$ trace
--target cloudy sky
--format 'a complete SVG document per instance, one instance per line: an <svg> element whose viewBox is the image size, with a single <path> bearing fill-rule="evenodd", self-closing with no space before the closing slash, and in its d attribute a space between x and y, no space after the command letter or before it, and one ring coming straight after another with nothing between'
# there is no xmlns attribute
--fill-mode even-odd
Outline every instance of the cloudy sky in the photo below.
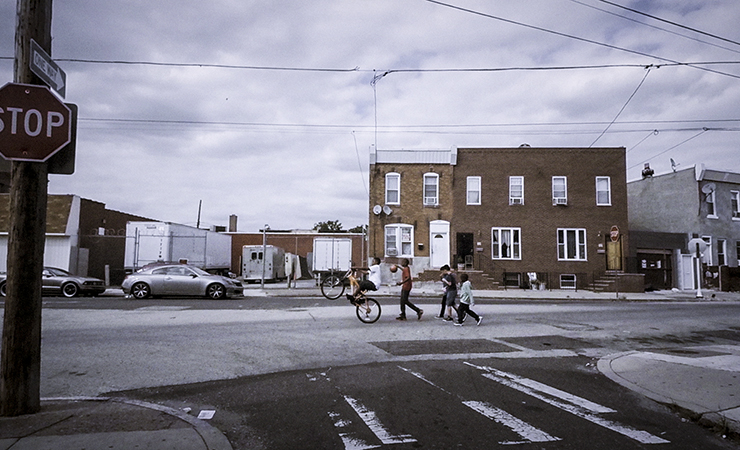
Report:
<svg viewBox="0 0 740 450"><path fill-rule="evenodd" d="M629 181L637 178L645 161L659 173L671 171L671 157L681 169L704 163L707 167L740 172L740 3L736 0L449 0L442 2L423 0L179 0L55 0L52 22L52 55L67 73L67 101L79 106L76 174L50 176L50 194L74 194L105 203L109 208L166 221L195 225L202 199L201 226L226 225L230 214L238 215L239 231L256 231L267 223L274 229L310 228L318 221L339 220L345 229L368 222L367 175L370 149L447 149L454 146L511 147L525 143L539 147L625 146ZM12 81L16 1L0 1L0 83Z"/></svg>

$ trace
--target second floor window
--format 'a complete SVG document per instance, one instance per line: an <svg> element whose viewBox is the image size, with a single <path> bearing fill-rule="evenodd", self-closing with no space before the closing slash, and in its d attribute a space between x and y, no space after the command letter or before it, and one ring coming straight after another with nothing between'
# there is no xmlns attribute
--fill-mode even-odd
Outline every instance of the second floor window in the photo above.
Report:
<svg viewBox="0 0 740 450"><path fill-rule="evenodd" d="M471 176L467 178L467 205L481 205L481 176Z"/></svg>
<svg viewBox="0 0 740 450"><path fill-rule="evenodd" d="M563 204L562 205L567 204L567 178L564 176L553 176L552 179L552 189L553 205Z"/></svg>
<svg viewBox="0 0 740 450"><path fill-rule="evenodd" d="M434 206L438 205L439 193L439 175L434 173L428 173L424 175L423 184L423 204L427 206Z"/></svg>
<svg viewBox="0 0 740 450"><path fill-rule="evenodd" d="M740 220L740 191L731 191L731 202L732 216L733 220Z"/></svg>
<svg viewBox="0 0 740 450"><path fill-rule="evenodd" d="M706 200L708 215L708 217L712 218L716 218L717 217L716 213L715 202L715 191L713 191L706 195Z"/></svg>
<svg viewBox="0 0 740 450"><path fill-rule="evenodd" d="M509 205L519 205L524 204L524 176L510 176L509 179Z"/></svg>
<svg viewBox="0 0 740 450"><path fill-rule="evenodd" d="M610 177L605 177L596 177L596 204L599 206L611 206L611 194Z"/></svg>
<svg viewBox="0 0 740 450"><path fill-rule="evenodd" d="M396 205L400 204L400 173L386 173L385 196L385 204L392 204Z"/></svg>

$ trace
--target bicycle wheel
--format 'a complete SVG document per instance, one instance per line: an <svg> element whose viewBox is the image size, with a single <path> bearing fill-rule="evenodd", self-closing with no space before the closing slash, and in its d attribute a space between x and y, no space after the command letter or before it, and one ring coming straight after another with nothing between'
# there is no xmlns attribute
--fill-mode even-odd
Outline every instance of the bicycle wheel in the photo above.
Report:
<svg viewBox="0 0 740 450"><path fill-rule="evenodd" d="M376 322L380 318L381 312L381 307L379 303L374 299L370 298L366 298L364 303L356 306L356 313L359 320L363 322L368 324Z"/></svg>
<svg viewBox="0 0 740 450"><path fill-rule="evenodd" d="M323 279L320 286L322 294L328 299L333 300L337 299L343 294L345 290L345 286L343 281L338 276L332 275Z"/></svg>

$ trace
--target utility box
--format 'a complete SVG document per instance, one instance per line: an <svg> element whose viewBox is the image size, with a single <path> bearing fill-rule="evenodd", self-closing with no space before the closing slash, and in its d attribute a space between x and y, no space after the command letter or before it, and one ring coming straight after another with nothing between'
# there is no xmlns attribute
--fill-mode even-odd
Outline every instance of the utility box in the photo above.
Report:
<svg viewBox="0 0 740 450"><path fill-rule="evenodd" d="M242 257L242 274L244 282L252 282L261 281L264 273L264 277L265 281L274 281L286 279L285 270L285 253L283 249L272 245L263 246L261 245L247 245L243 246Z"/></svg>

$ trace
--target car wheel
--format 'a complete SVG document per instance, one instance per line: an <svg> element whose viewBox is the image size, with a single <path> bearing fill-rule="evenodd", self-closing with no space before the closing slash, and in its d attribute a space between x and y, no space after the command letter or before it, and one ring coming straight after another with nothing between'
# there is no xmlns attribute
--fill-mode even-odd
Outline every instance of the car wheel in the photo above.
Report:
<svg viewBox="0 0 740 450"><path fill-rule="evenodd" d="M6 284L4 281L1 285L0 283L0 296L5 297L6 297Z"/></svg>
<svg viewBox="0 0 740 450"><path fill-rule="evenodd" d="M225 295L225 289L223 285L215 283L208 286L206 291L206 295L210 298L215 300L222 299Z"/></svg>
<svg viewBox="0 0 740 450"><path fill-rule="evenodd" d="M61 290L62 294L64 297L71 298L76 297L79 293L79 288L76 284L72 283L67 283L62 286Z"/></svg>
<svg viewBox="0 0 740 450"><path fill-rule="evenodd" d="M151 290L148 284L141 282L136 282L131 288L131 292L132 296L136 299L143 299L148 298L151 294Z"/></svg>

